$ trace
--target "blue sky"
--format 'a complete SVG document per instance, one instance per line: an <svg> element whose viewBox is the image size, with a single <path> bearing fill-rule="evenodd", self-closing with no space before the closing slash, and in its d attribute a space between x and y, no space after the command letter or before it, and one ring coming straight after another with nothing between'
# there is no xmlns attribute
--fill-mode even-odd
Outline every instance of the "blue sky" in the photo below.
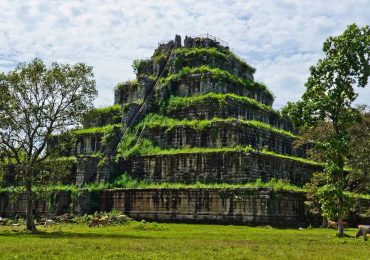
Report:
<svg viewBox="0 0 370 260"><path fill-rule="evenodd" d="M323 41L331 35L340 34L348 24L355 23L362 26L370 23L370 0L282 1L230 1L204 0L120 1L50 1L0 0L0 70L5 72L14 68L18 62L29 61L37 56L49 64L53 61L69 63L84 62L93 66L99 92L99 96L95 102L97 106L111 105L113 101L113 89L116 83L134 78L131 65L133 59L150 57L159 42L174 39L175 34L187 36L209 33L227 41L236 53L257 69L255 76L256 80L263 82L270 88L276 97L274 107L279 108L288 102L298 100L304 91L304 83L308 75L308 70L322 55L321 49ZM360 91L358 102L370 105L370 86Z"/></svg>

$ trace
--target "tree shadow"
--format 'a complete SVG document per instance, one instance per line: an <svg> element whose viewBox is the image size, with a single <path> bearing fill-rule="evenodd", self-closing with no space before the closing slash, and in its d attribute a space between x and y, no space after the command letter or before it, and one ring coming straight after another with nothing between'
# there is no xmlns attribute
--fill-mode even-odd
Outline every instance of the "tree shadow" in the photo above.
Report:
<svg viewBox="0 0 370 260"><path fill-rule="evenodd" d="M0 237L19 237L23 236L23 237L27 236L32 237L49 239L72 238L105 238L128 239L128 238L135 239L154 239L149 236L141 236L126 234L121 234L111 233L113 234L106 233L84 232L79 233L75 232L62 231L60 230L49 232L41 231L33 232L29 232L25 230L11 230L7 231L0 232Z"/></svg>

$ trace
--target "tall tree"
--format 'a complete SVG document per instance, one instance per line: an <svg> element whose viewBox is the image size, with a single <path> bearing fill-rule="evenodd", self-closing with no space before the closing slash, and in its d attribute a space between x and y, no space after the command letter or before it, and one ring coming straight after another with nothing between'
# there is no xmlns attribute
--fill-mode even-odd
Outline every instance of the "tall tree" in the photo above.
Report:
<svg viewBox="0 0 370 260"><path fill-rule="evenodd" d="M343 34L335 37L330 37L323 43L324 58L319 60L316 65L310 68L310 75L305 85L306 90L301 100L295 103L289 103L282 112L291 117L295 125L309 128L313 128L323 121L329 124L333 131L321 142L315 146L325 151L325 162L326 184L318 189L317 193L323 214L326 218L338 218L338 235L343 236L343 218L346 211L346 204L344 167L349 157L350 137L348 130L350 125L359 120L360 116L358 111L352 107L353 103L358 95L356 91L357 87L363 87L367 85L370 72L370 28L367 26L360 28L353 23L345 30Z"/></svg>
<svg viewBox="0 0 370 260"><path fill-rule="evenodd" d="M363 105L357 107L357 108L361 115L361 121L353 124L349 127L348 132L350 136L349 154L348 158L347 165L351 170L346 177L346 189L351 192L369 194L370 192L370 114L369 107ZM306 201L305 203L313 214L318 215L322 213L317 192L320 187L326 184L326 179L323 173L318 172L313 175L309 183L305 185L306 191ZM327 139L333 132L332 124L325 122L321 122L311 129L301 129L301 138L296 141L296 145L299 146L308 142L321 143ZM324 163L326 155L325 150L319 149L316 147L312 147L307 153L309 158L316 161ZM355 211L358 215L369 216L369 212L357 206L358 205L355 200L351 205L351 211ZM326 222L325 218L323 220L323 226Z"/></svg>
<svg viewBox="0 0 370 260"><path fill-rule="evenodd" d="M370 194L370 107L364 106L360 106L359 110L361 114L361 122L352 125L349 129L349 133L351 137L350 154L348 160L348 164L351 169L351 173L347 177L349 189L357 193L361 193Z"/></svg>
<svg viewBox="0 0 370 260"><path fill-rule="evenodd" d="M45 176L45 172L50 173L50 163L48 159L51 151L46 149L48 141L53 134L59 134L78 124L82 119L82 115L92 107L92 103L97 94L96 86L91 67L84 64L68 65L53 62L49 68L38 58L29 63L21 63L12 71L0 74L0 151L14 166L18 184L24 187L27 204L27 212L26 225L28 230L36 231L32 213L34 201L33 186L38 185L44 185L53 178Z"/></svg>

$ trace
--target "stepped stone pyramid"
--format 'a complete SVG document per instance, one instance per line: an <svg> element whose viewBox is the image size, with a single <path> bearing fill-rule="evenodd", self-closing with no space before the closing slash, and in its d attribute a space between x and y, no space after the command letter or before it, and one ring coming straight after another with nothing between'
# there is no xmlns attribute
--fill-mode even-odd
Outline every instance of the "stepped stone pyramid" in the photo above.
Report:
<svg viewBox="0 0 370 260"><path fill-rule="evenodd" d="M304 160L307 145L295 148L293 144L297 137L296 132L289 121L272 108L274 97L264 84L253 81L255 69L233 53L226 42L208 34L195 37L185 37L183 45L180 36L176 35L175 40L159 44L152 57L146 60L136 60L133 65L137 79L118 84L114 91L115 103L113 107L94 110L85 118L84 129L76 131L76 142L64 149L59 155L64 156L76 155L78 159L74 183L79 184L111 179L124 171L135 178L158 182L178 182L193 183L197 181L209 183L242 183L261 179L266 182L272 178L285 180L295 185L302 186L309 180L313 172L317 171L321 168ZM115 162L111 161L102 166L96 154L119 158ZM52 144L60 143L60 139Z"/></svg>
<svg viewBox="0 0 370 260"><path fill-rule="evenodd" d="M138 179L159 182L178 182L193 183L197 181L209 183L242 183L261 179L266 182L272 178L285 180L295 185L302 186L309 180L313 172L318 171L320 167L304 160L307 146L295 148L293 144L297 137L296 133L288 119L282 117L279 112L272 109L273 96L264 84L255 82L253 76L255 69L233 53L226 42L207 34L195 37L185 37L183 45L179 34L174 40L160 44L150 59L135 61L133 67L136 73L136 80L118 84L114 92L114 107L93 110L85 119L84 129L76 131L77 141L59 155L66 156L75 155L79 158L74 176L76 185L103 180L107 181L124 172ZM118 158L115 162L111 161L102 166L96 154Z"/></svg>
<svg viewBox="0 0 370 260"><path fill-rule="evenodd" d="M285 226L307 224L311 219L304 205L304 193L292 191L276 191L272 189L255 189L247 188L241 184L258 180L265 182L275 179L281 179L297 186L302 186L309 181L314 172L321 170L321 166L304 158L309 144L295 149L293 142L299 137L289 121L272 108L274 97L264 84L254 81L255 69L231 51L227 43L208 34L195 37L185 37L184 43L177 34L174 40L160 43L150 59L134 61L133 66L137 79L118 84L114 91L114 106L95 109L85 116L83 129L73 130L69 135L55 136L48 146L57 150L56 157L64 157L71 166L71 174L65 179L66 184L83 185L100 182L112 183L127 175L134 179L158 183L179 183L196 185L179 188L164 188L116 189L92 191L83 190L77 201L71 204L72 196L68 193L59 192L53 201L56 215L70 210L70 205L79 205L74 210L81 214L117 209L134 218L161 221L267 224ZM0 213L20 212L23 207L11 208L9 203L0 199ZM48 204L38 203L38 212L48 211ZM230 185L223 189L207 184ZM199 182L208 185L197 188Z"/></svg>
<svg viewBox="0 0 370 260"><path fill-rule="evenodd" d="M227 43L208 35L197 37L186 37L183 46L179 35L175 40L160 44L151 59L139 61L137 68L137 80L120 84L115 90L115 103L123 106L122 122L128 124L133 123L137 125L134 135L139 136L133 143L124 145L118 150L124 153L134 145L140 150L143 138L160 149L160 154L156 154L155 149L147 155L140 154L121 161L118 167L136 177L154 181L201 182L240 182L253 181L259 178L267 181L271 178L285 179L296 185L302 185L308 181L311 175L318 168L298 160L297 157L305 158L305 147L294 149L293 142L297 138L290 122L272 109L273 96L263 84L253 81L255 69L230 51ZM142 112L138 114L144 100L148 103ZM245 146L250 147L249 151L242 151ZM158 83L154 81L159 77ZM133 117L136 122L131 122Z"/></svg>
<svg viewBox="0 0 370 260"><path fill-rule="evenodd" d="M73 190L58 191L52 197L52 201L38 201L35 212L42 214L56 215L71 212L82 214L115 209L134 218L158 221L195 222L285 226L303 226L318 223L305 206L305 193L293 186L280 190L269 188L248 188L245 183L258 181L267 182L278 178L301 188L310 179L313 173L322 170L321 166L305 158L308 144L296 148L292 143L299 137L289 121L272 108L274 97L264 84L253 81L255 69L232 52L226 42L207 34L195 37L185 37L184 43L177 34L174 40L160 44L150 59L134 61L133 66L136 73L136 80L118 84L114 91L115 102L113 106L95 109L85 116L83 128L74 130L66 135L55 136L48 145L51 151L57 150L55 157L69 165L71 170L64 183L82 186L106 183L116 185L95 189L81 189L73 195ZM25 200L21 199L14 205L5 194L0 194L0 216L10 216L25 213ZM152 183L162 183L162 186L143 186L129 189L127 184L117 185L124 178L131 178ZM362 200L362 208L369 208L369 201ZM16 181L4 176L10 186Z"/></svg>

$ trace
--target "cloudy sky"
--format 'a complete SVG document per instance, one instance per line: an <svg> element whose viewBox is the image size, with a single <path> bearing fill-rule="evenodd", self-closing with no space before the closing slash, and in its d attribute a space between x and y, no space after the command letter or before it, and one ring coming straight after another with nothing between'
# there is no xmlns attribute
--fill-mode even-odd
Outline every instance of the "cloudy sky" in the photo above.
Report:
<svg viewBox="0 0 370 260"><path fill-rule="evenodd" d="M175 34L187 36L209 33L227 41L237 54L258 69L255 78L268 86L276 96L274 107L279 108L289 101L297 100L304 93L304 83L308 73L308 69L322 55L321 48L323 42L328 36L340 34L348 24L355 23L362 26L370 23L370 0L281 1L245 0L239 1L195 0L127 1L90 0L82 1L54 1L0 0L0 71L9 71L19 63L39 57L49 64L53 61L69 63L84 62L93 66L99 92L99 96L96 102L97 107L113 104L113 89L116 83L134 78L131 65L133 59L150 57L159 42L174 39ZM358 102L370 105L370 87L360 92Z"/></svg>

